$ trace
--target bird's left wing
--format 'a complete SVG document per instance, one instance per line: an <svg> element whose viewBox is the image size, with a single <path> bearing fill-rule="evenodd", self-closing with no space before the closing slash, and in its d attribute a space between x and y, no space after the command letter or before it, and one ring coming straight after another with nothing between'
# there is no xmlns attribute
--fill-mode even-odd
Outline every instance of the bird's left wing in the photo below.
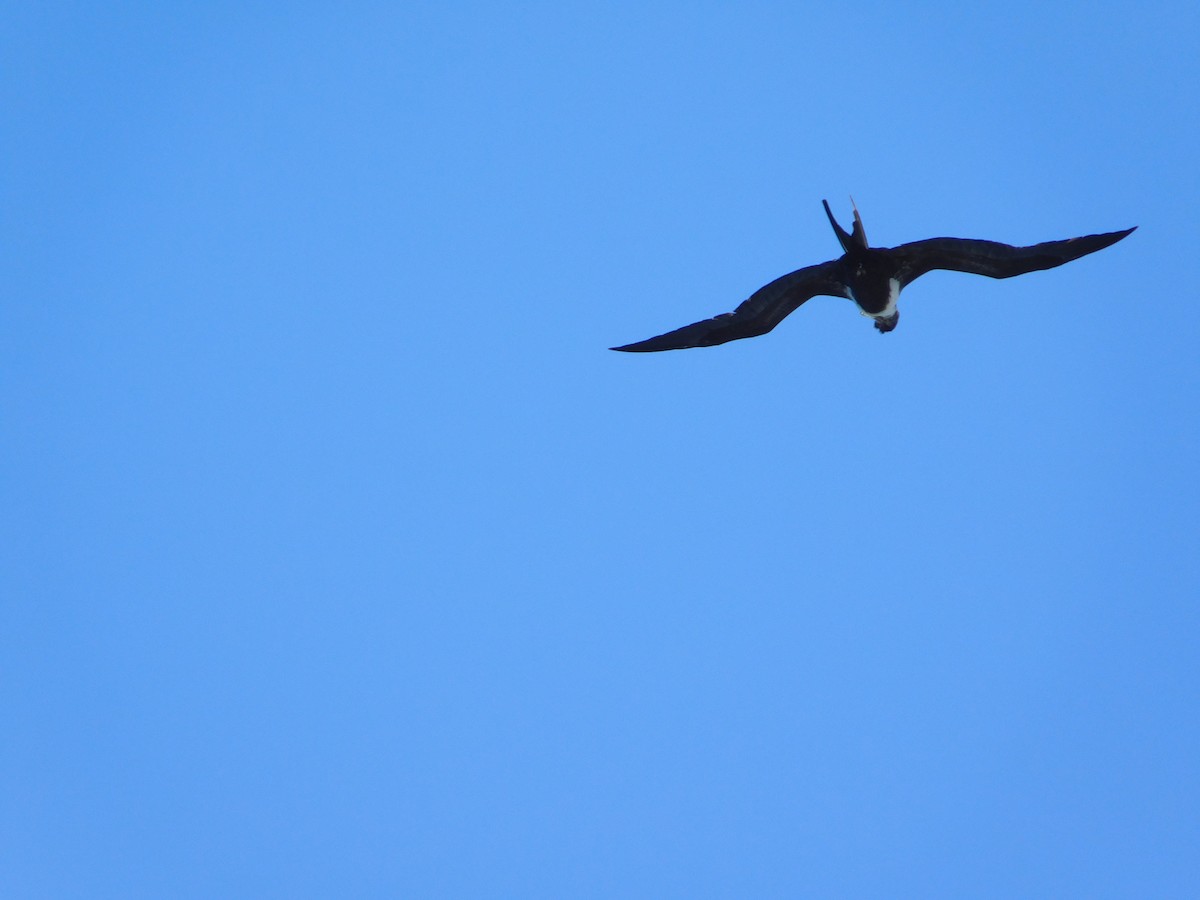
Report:
<svg viewBox="0 0 1200 900"><path fill-rule="evenodd" d="M629 352L647 352L710 346L767 333L788 315L809 299L816 295L848 296L846 289L837 277L838 261L832 261L798 270L783 276L762 287L733 311L683 327L649 339L610 349Z"/></svg>
<svg viewBox="0 0 1200 900"><path fill-rule="evenodd" d="M904 244L886 251L900 264L899 278L902 288L930 270L940 269L957 271L997 278L1006 278L1034 271L1053 268L1108 247L1130 234L1134 229L1041 243L1023 248L991 241L954 238L936 238Z"/></svg>

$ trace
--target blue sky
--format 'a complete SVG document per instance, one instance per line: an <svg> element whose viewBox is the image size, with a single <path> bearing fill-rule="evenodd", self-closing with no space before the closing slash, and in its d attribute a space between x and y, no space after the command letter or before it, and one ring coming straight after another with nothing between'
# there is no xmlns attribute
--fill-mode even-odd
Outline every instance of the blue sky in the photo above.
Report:
<svg viewBox="0 0 1200 900"><path fill-rule="evenodd" d="M6 11L0 130L0 703L0 894L16 897L566 897L1191 896L1200 880L1198 459L1199 10L1179 4L517 4L205 4L32 4ZM899 329L882 337L845 300L817 298L767 336L712 349L628 356L606 350L728 309L776 275L838 254L820 199L847 220L851 193L877 246L948 234L1022 244L1140 225L1124 243L1056 270L1000 281L936 272L906 290Z"/></svg>

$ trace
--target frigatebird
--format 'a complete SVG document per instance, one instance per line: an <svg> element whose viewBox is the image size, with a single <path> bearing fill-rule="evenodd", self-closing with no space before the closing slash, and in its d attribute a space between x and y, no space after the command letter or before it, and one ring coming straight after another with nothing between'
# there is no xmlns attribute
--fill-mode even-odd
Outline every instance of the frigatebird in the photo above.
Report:
<svg viewBox="0 0 1200 900"><path fill-rule="evenodd" d="M901 292L908 284L930 271L938 269L957 271L997 278L1007 278L1039 270L1053 268L1108 247L1130 234L1135 228L1019 247L992 241L942 237L908 243L891 248L870 248L859 212L851 199L854 221L850 234L839 225L826 201L821 201L844 252L840 258L794 271L762 287L730 313L725 313L642 341L611 348L618 351L645 352L711 346L767 333L810 298L820 295L850 298L882 334L896 329L899 316L897 301Z"/></svg>

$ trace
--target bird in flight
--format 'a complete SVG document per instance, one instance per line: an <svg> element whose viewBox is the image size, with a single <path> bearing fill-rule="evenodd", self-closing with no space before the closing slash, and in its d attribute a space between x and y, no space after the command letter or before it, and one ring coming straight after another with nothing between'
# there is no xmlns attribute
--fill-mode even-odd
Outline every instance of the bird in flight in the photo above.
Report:
<svg viewBox="0 0 1200 900"><path fill-rule="evenodd" d="M629 352L648 352L711 346L767 333L810 298L821 295L850 298L883 334L896 328L899 316L897 302L903 288L931 270L941 269L1004 278L1056 267L1110 246L1130 234L1136 228L1018 247L992 241L942 237L908 243L891 248L869 248L859 212L851 199L854 221L850 234L838 224L826 200L822 203L844 252L840 258L794 271L760 288L734 310L654 337L610 349Z"/></svg>

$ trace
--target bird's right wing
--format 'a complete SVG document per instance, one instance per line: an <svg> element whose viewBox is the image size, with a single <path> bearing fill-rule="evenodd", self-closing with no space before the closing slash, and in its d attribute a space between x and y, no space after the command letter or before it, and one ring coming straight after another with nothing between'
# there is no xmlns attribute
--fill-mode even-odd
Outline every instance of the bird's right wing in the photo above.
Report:
<svg viewBox="0 0 1200 900"><path fill-rule="evenodd" d="M1040 243L1025 247L1017 247L993 241L955 238L936 238L904 244L886 251L900 264L901 288L930 271L937 269L951 270L998 278L1004 278L1056 267L1107 247L1124 238L1135 229Z"/></svg>
<svg viewBox="0 0 1200 900"><path fill-rule="evenodd" d="M733 311L683 327L649 339L610 349L629 352L647 352L710 346L767 333L788 315L813 296L824 295L848 297L846 289L837 277L838 261L832 261L798 270L783 276L762 287Z"/></svg>

